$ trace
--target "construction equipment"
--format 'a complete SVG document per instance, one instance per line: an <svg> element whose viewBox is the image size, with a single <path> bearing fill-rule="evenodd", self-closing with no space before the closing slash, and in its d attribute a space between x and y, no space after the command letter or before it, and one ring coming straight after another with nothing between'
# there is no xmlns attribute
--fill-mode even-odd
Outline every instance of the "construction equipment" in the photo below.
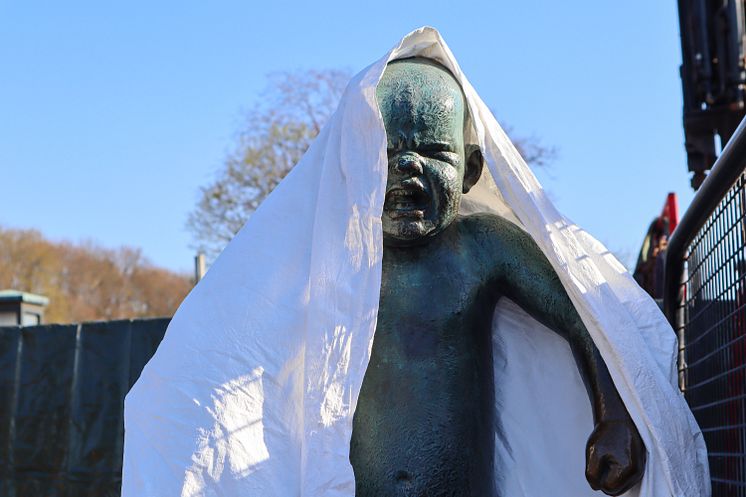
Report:
<svg viewBox="0 0 746 497"><path fill-rule="evenodd" d="M720 147L728 141L746 113L744 104L746 83L746 73L744 59L746 52L746 0L678 0L682 51L681 75L683 91L683 120L689 172L694 172L691 182L693 189L698 189L720 153Z"/></svg>

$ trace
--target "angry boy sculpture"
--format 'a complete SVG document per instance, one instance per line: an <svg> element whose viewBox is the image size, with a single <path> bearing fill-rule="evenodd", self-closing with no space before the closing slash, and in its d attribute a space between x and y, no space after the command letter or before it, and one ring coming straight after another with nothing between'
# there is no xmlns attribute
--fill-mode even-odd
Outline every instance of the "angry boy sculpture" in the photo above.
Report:
<svg viewBox="0 0 746 497"><path fill-rule="evenodd" d="M586 477L590 485L611 495L619 495L641 480L645 459L645 447L617 392L606 367L557 275L533 240L519 228L494 214L458 215L461 197L479 180L484 162L479 148L465 141L471 123L460 86L447 70L428 59L406 59L390 63L377 88L377 97L387 134L389 167L383 216L384 248L380 305L371 358L362 385L353 423L350 458L355 474L357 497L422 496L499 497L494 478L500 466L494 455L495 432L499 432L499 414L494 412L495 388L492 361L492 313L500 297L508 297L543 324L569 341L591 400L595 427L587 442Z"/></svg>

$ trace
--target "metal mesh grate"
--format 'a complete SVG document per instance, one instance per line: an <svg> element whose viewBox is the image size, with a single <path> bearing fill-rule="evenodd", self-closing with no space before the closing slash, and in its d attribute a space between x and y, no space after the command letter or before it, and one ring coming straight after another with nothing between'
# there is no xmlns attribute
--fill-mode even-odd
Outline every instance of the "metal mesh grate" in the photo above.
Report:
<svg viewBox="0 0 746 497"><path fill-rule="evenodd" d="M708 450L714 496L729 496L746 497L746 188L746 173L743 173L723 198L688 246L683 283L684 301L679 322L684 324L679 333L681 350L680 377L687 400L704 434Z"/></svg>

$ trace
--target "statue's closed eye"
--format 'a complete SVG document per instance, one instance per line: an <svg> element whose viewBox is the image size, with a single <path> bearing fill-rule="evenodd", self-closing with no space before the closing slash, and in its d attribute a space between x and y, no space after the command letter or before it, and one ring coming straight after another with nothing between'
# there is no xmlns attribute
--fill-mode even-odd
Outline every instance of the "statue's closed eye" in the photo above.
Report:
<svg viewBox="0 0 746 497"><path fill-rule="evenodd" d="M444 144L426 144L419 147L417 151L420 155L440 161L447 162L454 165L461 161L458 154L454 152L452 147L448 144L442 143Z"/></svg>
<svg viewBox="0 0 746 497"><path fill-rule="evenodd" d="M423 143L418 147L418 151L429 153L446 152L455 152L454 147L450 143L446 142L432 142L428 143Z"/></svg>

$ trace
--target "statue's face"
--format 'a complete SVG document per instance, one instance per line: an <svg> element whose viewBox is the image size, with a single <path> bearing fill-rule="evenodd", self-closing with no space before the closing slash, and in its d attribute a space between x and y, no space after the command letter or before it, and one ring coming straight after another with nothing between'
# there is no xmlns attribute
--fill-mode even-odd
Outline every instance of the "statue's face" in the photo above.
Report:
<svg viewBox="0 0 746 497"><path fill-rule="evenodd" d="M382 220L384 238L387 243L399 245L412 245L426 241L446 228L457 215L464 184L465 153L464 148L464 99L460 88L451 75L433 63L420 59L414 59L389 64L377 88L377 97L387 135L388 163L388 178Z"/></svg>

